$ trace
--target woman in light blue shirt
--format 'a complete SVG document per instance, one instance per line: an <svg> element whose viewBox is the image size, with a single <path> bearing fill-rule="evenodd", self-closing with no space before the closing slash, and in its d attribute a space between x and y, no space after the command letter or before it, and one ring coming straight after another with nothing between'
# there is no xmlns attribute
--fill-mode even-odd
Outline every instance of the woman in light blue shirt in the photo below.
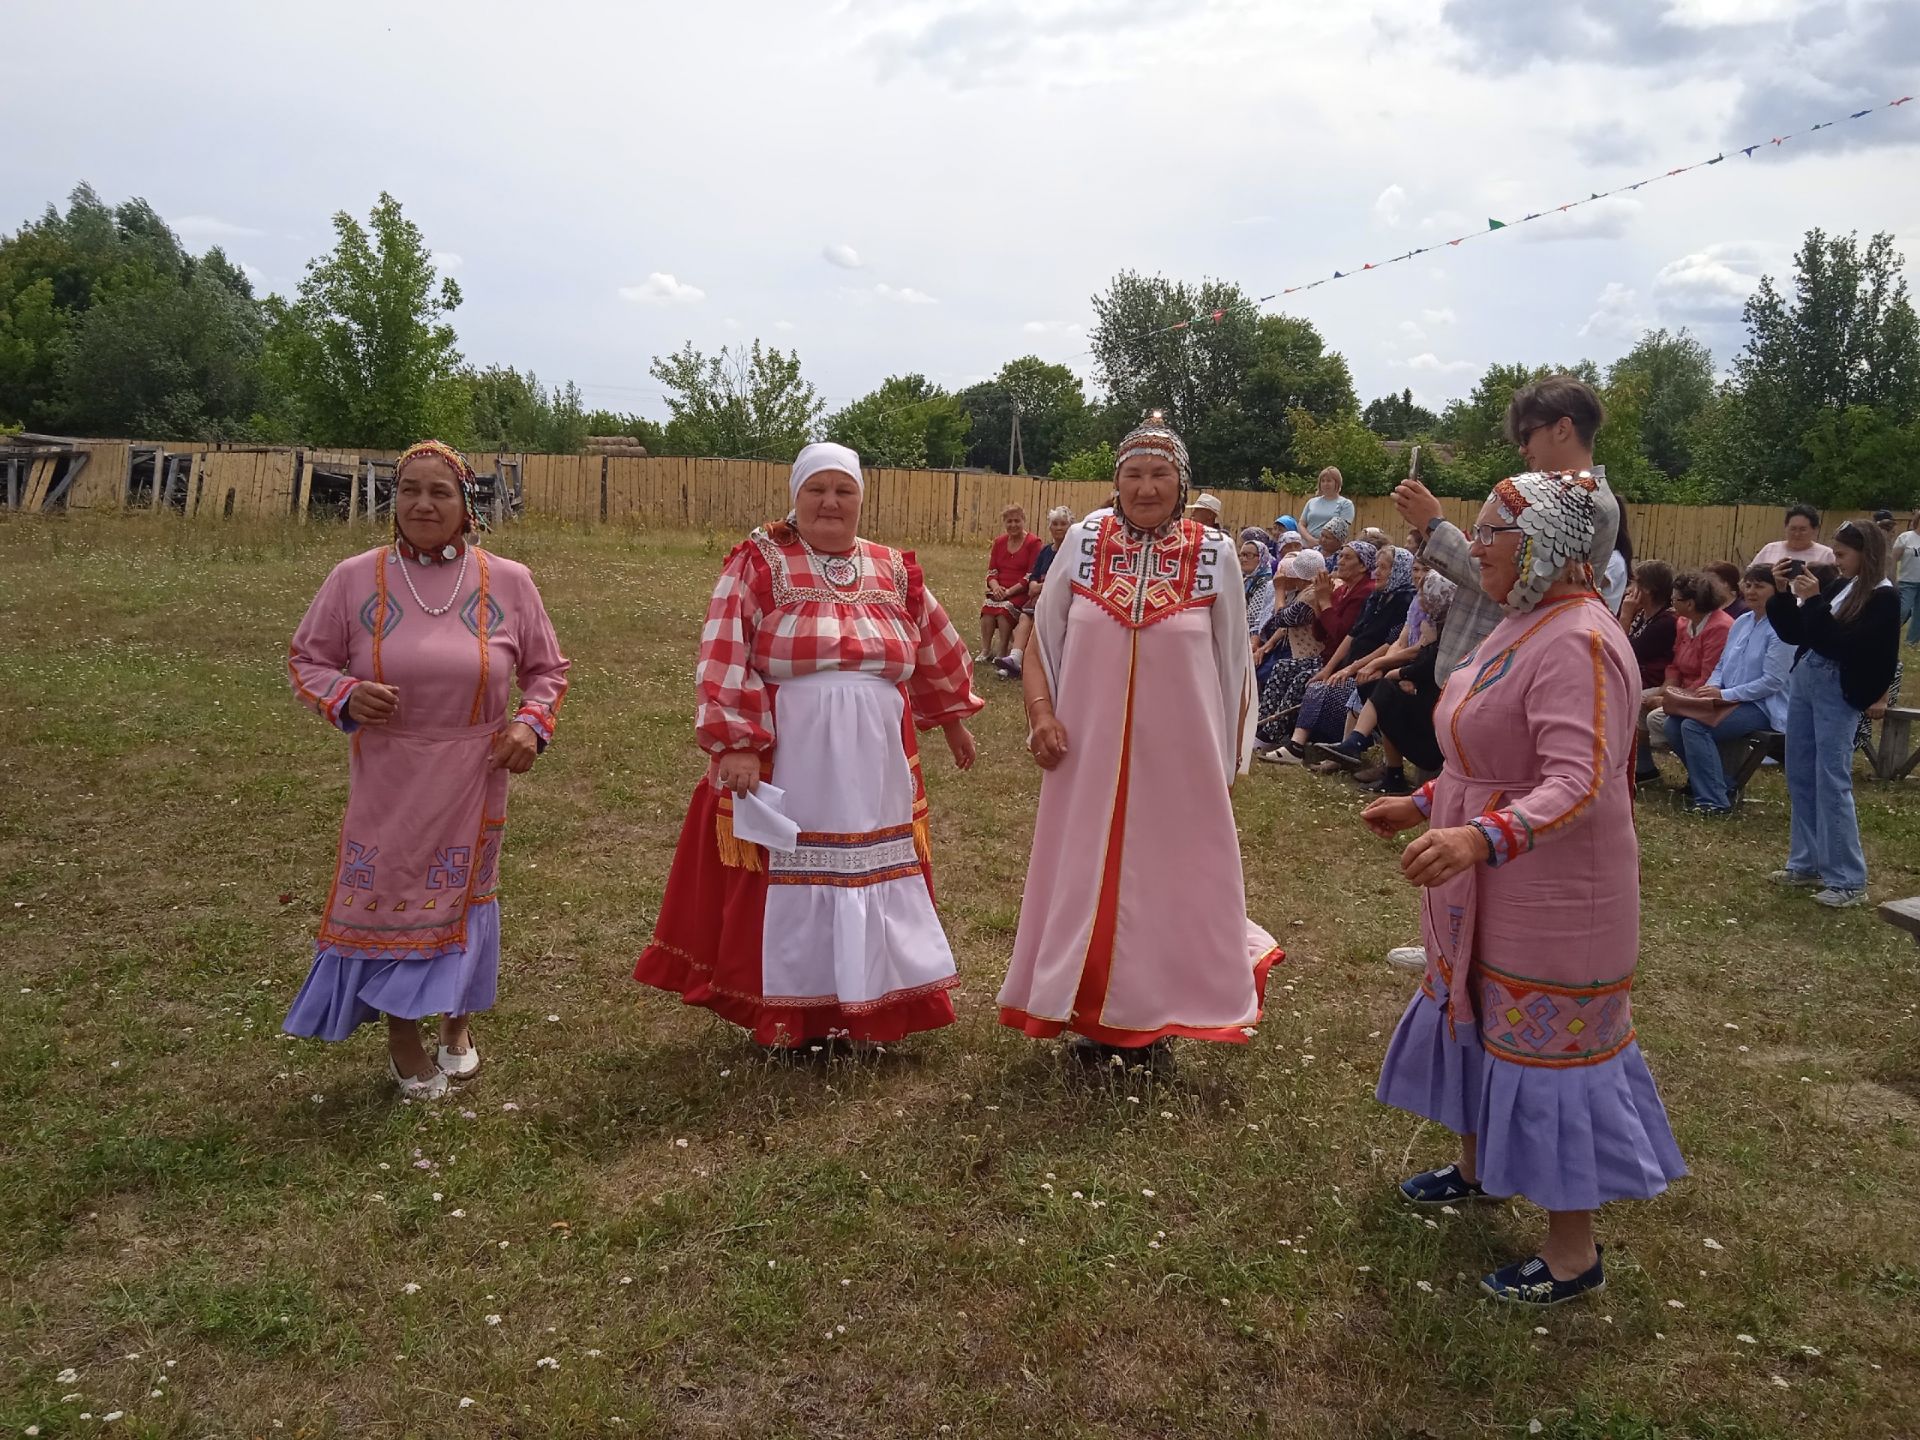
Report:
<svg viewBox="0 0 1920 1440"><path fill-rule="evenodd" d="M1702 814L1726 815L1732 804L1719 747L1764 729L1786 732L1788 709L1788 682L1795 650L1776 635L1765 613L1765 603L1774 587L1769 568L1753 564L1743 575L1741 590L1749 610L1735 621L1717 665L1699 694L1702 698L1735 705L1715 723L1669 715L1665 728L1670 747L1686 760L1693 809Z"/></svg>
<svg viewBox="0 0 1920 1440"><path fill-rule="evenodd" d="M1343 476L1337 468L1329 466L1321 471L1318 477L1318 493L1306 501L1301 511L1299 524L1308 537L1317 541L1323 527L1328 521L1336 518L1344 521L1349 528L1353 525L1356 513L1353 502L1341 494Z"/></svg>

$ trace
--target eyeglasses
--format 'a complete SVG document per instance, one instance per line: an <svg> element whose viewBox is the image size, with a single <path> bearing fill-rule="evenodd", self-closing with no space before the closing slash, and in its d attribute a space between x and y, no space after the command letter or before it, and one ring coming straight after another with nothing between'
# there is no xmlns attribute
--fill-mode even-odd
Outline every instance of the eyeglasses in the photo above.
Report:
<svg viewBox="0 0 1920 1440"><path fill-rule="evenodd" d="M1523 527L1516 525L1493 526L1481 524L1475 527L1471 534L1474 541L1482 546L1492 545L1494 536L1505 533L1520 533Z"/></svg>

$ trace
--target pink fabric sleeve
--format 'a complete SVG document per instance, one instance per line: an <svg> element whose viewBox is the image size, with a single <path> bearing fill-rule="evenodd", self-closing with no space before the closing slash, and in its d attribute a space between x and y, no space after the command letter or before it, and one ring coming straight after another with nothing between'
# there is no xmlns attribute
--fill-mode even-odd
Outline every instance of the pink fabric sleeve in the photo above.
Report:
<svg viewBox="0 0 1920 1440"><path fill-rule="evenodd" d="M570 661L564 656L536 585L529 575L519 619L517 678L521 693L520 704L512 719L533 728L542 751L552 739L561 705L567 692Z"/></svg>
<svg viewBox="0 0 1920 1440"><path fill-rule="evenodd" d="M1725 611L1717 611L1699 637L1701 648L1694 667L1698 677L1694 684L1704 684L1719 662L1732 629L1732 621Z"/></svg>
<svg viewBox="0 0 1920 1440"><path fill-rule="evenodd" d="M1528 727L1542 777L1539 785L1473 821L1487 836L1493 853L1490 863L1497 866L1526 853L1544 841L1577 825L1591 808L1606 781L1614 759L1609 753L1608 726L1617 716L1634 714L1634 700L1623 679L1608 668L1606 644L1599 633L1574 631L1554 639L1545 649L1525 701Z"/></svg>
<svg viewBox="0 0 1920 1440"><path fill-rule="evenodd" d="M345 673L349 663L350 621L341 566L335 569L319 589L293 636L289 649L288 668L292 688L299 701L344 732L358 727L346 712L347 699L361 680Z"/></svg>
<svg viewBox="0 0 1920 1440"><path fill-rule="evenodd" d="M925 584L924 575L911 552L903 554L908 576L908 602L917 633L914 671L907 683L908 696L917 728L927 731L955 720L963 720L984 708L986 702L974 692L972 658L946 611Z"/></svg>
<svg viewBox="0 0 1920 1440"><path fill-rule="evenodd" d="M770 752L775 742L772 698L765 681L753 666L753 642L764 607L759 580L764 577L765 564L750 541L735 548L726 562L711 599L702 634L696 670L696 735L701 748L714 757L732 751Z"/></svg>

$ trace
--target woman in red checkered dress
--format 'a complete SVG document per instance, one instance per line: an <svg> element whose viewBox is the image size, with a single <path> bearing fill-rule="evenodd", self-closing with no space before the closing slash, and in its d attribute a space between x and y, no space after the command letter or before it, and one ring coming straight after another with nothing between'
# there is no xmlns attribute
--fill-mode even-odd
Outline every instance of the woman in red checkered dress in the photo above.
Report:
<svg viewBox="0 0 1920 1440"><path fill-rule="evenodd" d="M800 452L790 478L795 513L785 522L758 530L729 556L709 608L698 658L696 731L710 764L692 799L651 943L640 957L634 976L750 1029L761 1044L785 1046L832 1039L883 1043L952 1022L956 965L934 909L925 792L915 731L941 729L957 768L970 769L976 750L965 721L985 703L974 692L968 651L911 555L857 537L864 484L857 454L843 446L817 443ZM734 834L735 806L764 783L782 795L775 805L800 828L792 850L769 849Z"/></svg>

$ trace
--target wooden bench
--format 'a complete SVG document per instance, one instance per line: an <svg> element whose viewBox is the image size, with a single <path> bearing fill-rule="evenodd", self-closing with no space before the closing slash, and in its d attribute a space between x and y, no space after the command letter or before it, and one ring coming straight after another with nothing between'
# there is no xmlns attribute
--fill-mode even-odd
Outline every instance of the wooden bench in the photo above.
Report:
<svg viewBox="0 0 1920 1440"><path fill-rule="evenodd" d="M1907 932L1920 944L1920 895L1882 903L1877 909L1882 920Z"/></svg>
<svg viewBox="0 0 1920 1440"><path fill-rule="evenodd" d="M1920 717L1920 709L1888 706L1882 719L1878 747L1873 751L1874 772L1877 778L1888 781L1897 781L1905 778L1920 761L1920 750L1916 750L1913 743L1912 726Z"/></svg>

